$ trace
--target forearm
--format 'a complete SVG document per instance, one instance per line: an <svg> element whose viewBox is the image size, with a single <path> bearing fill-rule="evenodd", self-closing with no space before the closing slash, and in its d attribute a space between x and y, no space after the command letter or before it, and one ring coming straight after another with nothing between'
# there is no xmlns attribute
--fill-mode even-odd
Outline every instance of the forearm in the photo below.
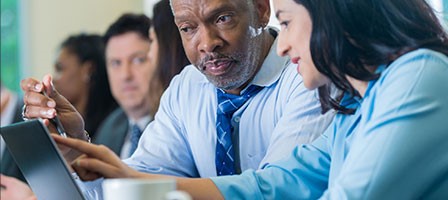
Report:
<svg viewBox="0 0 448 200"><path fill-rule="evenodd" d="M216 186L211 179L205 178L184 178L172 176L156 174L151 174L143 173L139 172L135 177L135 178L158 179L175 179L177 184L177 190L185 191L194 199L224 199L222 195Z"/></svg>
<svg viewBox="0 0 448 200"><path fill-rule="evenodd" d="M211 180L212 179L204 178L177 178L177 189L180 190L185 191L190 194L193 198L194 199L224 199L222 195L216 186Z"/></svg>

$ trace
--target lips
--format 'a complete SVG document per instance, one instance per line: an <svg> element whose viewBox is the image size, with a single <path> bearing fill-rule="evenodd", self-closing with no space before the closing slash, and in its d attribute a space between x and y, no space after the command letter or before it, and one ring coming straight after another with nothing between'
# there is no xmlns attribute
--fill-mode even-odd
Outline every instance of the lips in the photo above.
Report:
<svg viewBox="0 0 448 200"><path fill-rule="evenodd" d="M295 58L291 58L291 62L295 64L297 64L297 71L300 75L300 70L299 72L300 66L300 59L302 58L298 57L293 57Z"/></svg>
<svg viewBox="0 0 448 200"><path fill-rule="evenodd" d="M229 71L233 62L232 60L228 59L221 59L217 60L212 60L205 63L204 67L204 71L208 72L210 74L215 76L219 76L224 74Z"/></svg>
<svg viewBox="0 0 448 200"><path fill-rule="evenodd" d="M295 58L291 58L291 62L295 64L299 64L298 63L301 58L299 57L293 57Z"/></svg>
<svg viewBox="0 0 448 200"><path fill-rule="evenodd" d="M127 85L127 86L122 87L122 92L131 92L136 91L138 87L136 86Z"/></svg>

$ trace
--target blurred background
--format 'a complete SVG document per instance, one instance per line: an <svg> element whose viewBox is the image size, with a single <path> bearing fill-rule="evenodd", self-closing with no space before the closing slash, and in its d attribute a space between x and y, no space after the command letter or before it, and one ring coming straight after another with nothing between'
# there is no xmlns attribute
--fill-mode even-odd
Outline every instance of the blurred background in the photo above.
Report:
<svg viewBox="0 0 448 200"><path fill-rule="evenodd" d="M1 0L1 82L10 89L18 92L20 80L24 77L32 77L40 79L46 74L53 73L53 64L56 57L56 53L59 43L69 35L83 32L103 34L108 26L124 12L131 12L144 13L151 17L152 6L158 0L75 0L33 0ZM438 13L445 26L448 24L448 0L428 0ZM273 15L271 18L271 25L279 26Z"/></svg>

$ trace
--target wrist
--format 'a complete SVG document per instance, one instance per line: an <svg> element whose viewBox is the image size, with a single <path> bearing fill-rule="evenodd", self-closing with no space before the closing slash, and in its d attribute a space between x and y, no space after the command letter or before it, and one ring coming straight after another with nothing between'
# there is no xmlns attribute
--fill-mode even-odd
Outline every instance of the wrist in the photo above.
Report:
<svg viewBox="0 0 448 200"><path fill-rule="evenodd" d="M91 138L89 134L85 129L83 134L84 138L82 139L89 143L91 143Z"/></svg>
<svg viewBox="0 0 448 200"><path fill-rule="evenodd" d="M79 139L85 141L89 143L91 143L91 139L90 134L85 130L83 130L78 132L74 135L70 134L71 137L74 138Z"/></svg>

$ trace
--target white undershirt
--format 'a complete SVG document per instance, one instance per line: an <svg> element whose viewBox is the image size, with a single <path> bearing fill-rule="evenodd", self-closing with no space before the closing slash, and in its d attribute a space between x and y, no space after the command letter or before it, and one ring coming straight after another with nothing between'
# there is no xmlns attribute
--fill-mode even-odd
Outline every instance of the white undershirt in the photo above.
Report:
<svg viewBox="0 0 448 200"><path fill-rule="evenodd" d="M143 132L146 127L152 119L153 118L149 116L145 116L145 117L139 119L135 121L133 120L129 120L129 126L125 140L120 153L120 157L121 159L125 159L129 157L129 153L131 146L130 136L132 129L133 125L136 124L140 129Z"/></svg>

